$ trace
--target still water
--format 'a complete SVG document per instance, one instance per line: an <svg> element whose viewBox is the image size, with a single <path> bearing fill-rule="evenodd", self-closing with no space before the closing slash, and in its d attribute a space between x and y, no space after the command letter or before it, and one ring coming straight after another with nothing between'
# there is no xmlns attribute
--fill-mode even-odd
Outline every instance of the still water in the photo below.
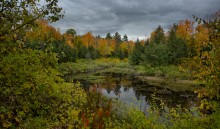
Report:
<svg viewBox="0 0 220 129"><path fill-rule="evenodd" d="M134 77L124 76L123 76L119 74L110 74L102 76L97 75L92 77L88 75L88 76L83 75L83 76L78 75L76 76L70 76L66 77L66 80L74 80L74 82L79 81L84 89L87 91L89 91L91 87L97 87L102 93L104 95L109 98L120 100L122 102L128 105L132 105L137 107L141 110L143 111L147 111L152 105L152 104L156 104L159 108L163 103L163 106L169 108L179 106L189 109L197 105L195 104L196 100L196 94L195 94L191 91L173 91L167 88L164 88L161 86L148 85L147 81L142 81Z"/></svg>

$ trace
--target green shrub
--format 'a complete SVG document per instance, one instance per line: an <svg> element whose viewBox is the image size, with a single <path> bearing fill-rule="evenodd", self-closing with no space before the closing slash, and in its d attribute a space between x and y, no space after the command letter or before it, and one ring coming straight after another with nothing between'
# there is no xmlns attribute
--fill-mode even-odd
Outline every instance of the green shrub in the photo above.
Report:
<svg viewBox="0 0 220 129"><path fill-rule="evenodd" d="M76 121L76 116L70 115L72 111L79 111L86 98L85 92L77 85L70 84L66 83L59 77L59 73L57 70L57 60L54 54L50 53L45 53L41 51L31 50L24 50L20 52L12 53L2 59L0 63L0 104L1 102L0 111L0 119L1 123L0 128L6 127L7 128L50 128L56 126L62 127L68 125L70 121L73 123Z"/></svg>

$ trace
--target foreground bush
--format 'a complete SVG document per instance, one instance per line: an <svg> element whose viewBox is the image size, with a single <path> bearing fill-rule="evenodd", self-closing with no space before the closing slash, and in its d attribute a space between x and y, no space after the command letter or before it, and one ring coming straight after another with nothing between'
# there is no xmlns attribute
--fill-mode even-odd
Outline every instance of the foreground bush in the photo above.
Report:
<svg viewBox="0 0 220 129"><path fill-rule="evenodd" d="M47 128L67 126L73 124L77 121L77 112L79 112L82 105L85 101L86 96L84 91L77 85L69 84L64 82L58 75L59 74L56 69L57 67L57 60L54 54L46 53L40 51L28 50L24 50L20 52L11 53L2 59L0 63L0 104L1 102L0 111L0 121L1 123L0 128ZM75 112L76 116L73 116Z"/></svg>

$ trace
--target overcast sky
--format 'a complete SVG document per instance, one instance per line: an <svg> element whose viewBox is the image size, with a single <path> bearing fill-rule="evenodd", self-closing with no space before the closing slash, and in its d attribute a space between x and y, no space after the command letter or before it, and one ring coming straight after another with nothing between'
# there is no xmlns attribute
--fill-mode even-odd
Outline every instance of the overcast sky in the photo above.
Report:
<svg viewBox="0 0 220 129"><path fill-rule="evenodd" d="M169 26L181 20L192 19L193 14L199 17L206 17L211 14L220 10L220 0L60 0L59 4L63 9L65 11L65 15L63 19L53 24L54 28L60 28L61 32L65 32L68 28L73 28L78 32L76 33L80 35L90 31L95 35L99 35L103 37L109 32L113 35L117 31L122 35L127 34L130 40L134 40L138 38L136 37L142 38L149 36L152 31L160 25L166 30L167 30Z"/></svg>

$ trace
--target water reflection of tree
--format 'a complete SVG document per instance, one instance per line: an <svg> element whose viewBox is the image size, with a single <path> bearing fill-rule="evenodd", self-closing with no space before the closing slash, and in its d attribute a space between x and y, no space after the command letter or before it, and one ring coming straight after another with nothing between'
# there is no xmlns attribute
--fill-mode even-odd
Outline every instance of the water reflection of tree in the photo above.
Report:
<svg viewBox="0 0 220 129"><path fill-rule="evenodd" d="M130 91L129 90L129 88L125 86L124 87L124 92Z"/></svg>
<svg viewBox="0 0 220 129"><path fill-rule="evenodd" d="M110 86L109 85L106 89L107 93L110 94L111 90Z"/></svg>
<svg viewBox="0 0 220 129"><path fill-rule="evenodd" d="M189 108L193 105L192 104L188 104L191 102L189 101L193 99L193 95L191 98L187 98L186 96L190 96L194 93L188 92L176 92L169 90L169 92L161 93L157 91L159 91L164 90L159 87L152 86L147 84L143 84L143 82L138 83L136 80L133 84L133 88L135 95L136 99L139 101L141 100L141 96L145 96L145 100L147 104L148 103L154 104L159 107L161 106L161 102L162 102L166 105L163 105L169 108L174 107L178 106L176 105L181 105L182 107ZM152 91L152 87L156 88ZM152 98L152 94L155 94L154 98L153 96Z"/></svg>
<svg viewBox="0 0 220 129"><path fill-rule="evenodd" d="M110 94L112 90L115 95L120 97L121 91L121 86L122 76L120 75L114 74L116 75L111 75L114 77L107 77L105 78L105 82L103 86L106 90L108 94ZM129 89L124 89L127 90Z"/></svg>
<svg viewBox="0 0 220 129"><path fill-rule="evenodd" d="M133 90L135 96L138 101L142 101L142 103L146 102L145 108L143 104L141 108L140 106L140 109L144 109L148 108L148 105L153 103L159 107L160 107L161 102L164 102L165 105L163 106L170 108L170 107L174 107L181 103L182 107L188 108L192 107L193 99L195 96L191 95L194 93L188 92L177 92L171 91L168 89L165 90L168 92L163 92L163 87L158 87L151 85L150 85L146 82L138 80L133 78L129 79L130 82L129 83L125 82L125 77L122 78L122 76L116 74L116 75L112 76L114 77L108 76L106 79L101 85L101 87L105 88L107 93L110 94L112 90L114 94L120 98L120 94L122 94L122 92L128 92L129 90L129 88L133 87ZM81 83L83 86L84 90L86 90L86 92L91 84L87 81L81 81ZM155 91L155 96L157 99L153 101L151 96ZM132 92L132 89L130 89L131 90Z"/></svg>
<svg viewBox="0 0 220 129"><path fill-rule="evenodd" d="M114 90L115 95L118 96L120 95L121 91L120 92L121 86L120 82L121 78L119 81L117 78L115 82L116 86Z"/></svg>
<svg viewBox="0 0 220 129"><path fill-rule="evenodd" d="M113 84L112 86L113 80L113 78L108 76L105 78L105 81L103 85L103 86L106 90L109 95L114 88L115 90L115 86Z"/></svg>
<svg viewBox="0 0 220 129"><path fill-rule="evenodd" d="M135 96L138 101L140 100L140 96L141 96L140 92L137 92L139 91L134 89L135 93Z"/></svg>

